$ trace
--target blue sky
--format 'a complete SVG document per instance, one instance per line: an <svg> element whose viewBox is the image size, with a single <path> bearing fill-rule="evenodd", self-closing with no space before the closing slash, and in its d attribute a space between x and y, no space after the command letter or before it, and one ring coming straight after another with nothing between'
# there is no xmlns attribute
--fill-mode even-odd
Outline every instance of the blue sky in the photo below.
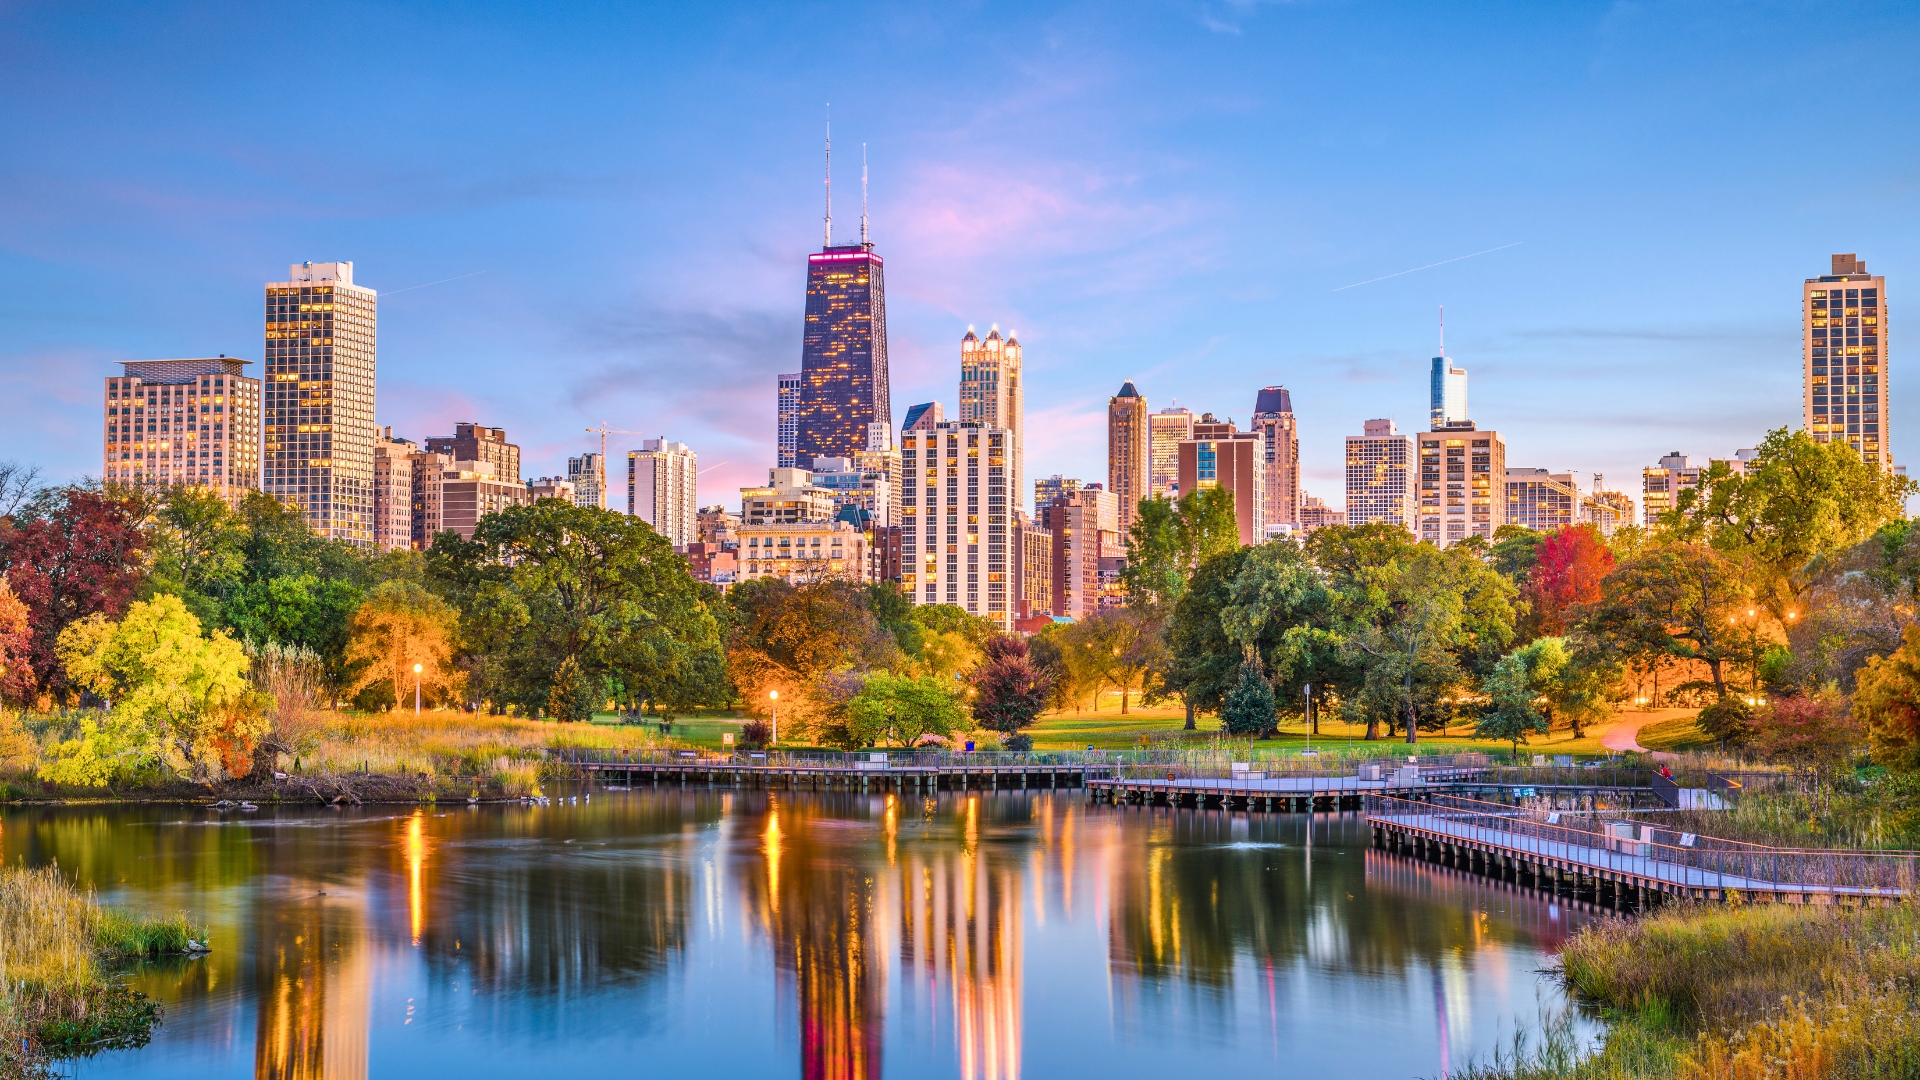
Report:
<svg viewBox="0 0 1920 1080"><path fill-rule="evenodd" d="M1920 8L1904 5L1214 3L830 5L110 5L0 2L0 453L65 479L99 471L100 381L122 359L261 352L260 287L298 261L354 260L357 281L381 290L379 420L419 439L466 419L507 427L533 475L560 472L598 421L689 442L702 456L702 502L731 501L773 461L775 373L798 368L805 255L820 244L822 111L831 101L836 139L836 236L856 235L860 143L869 145L873 235L887 263L896 424L910 402L956 399L959 339L969 324L1018 329L1029 369L1027 474L1105 478L1105 399L1129 377L1150 400L1246 419L1260 385L1287 384L1299 415L1308 491L1340 504L1342 438L1371 416L1423 427L1437 307L1446 305L1449 353L1471 372L1471 415L1506 436L1509 464L1602 473L1625 489L1663 451L1722 456L1800 418L1799 284L1853 251L1889 280L1893 455L1920 455L1905 433L1920 390L1903 376L1902 313L1920 232ZM1518 246L1352 288L1342 286L1504 245Z"/></svg>

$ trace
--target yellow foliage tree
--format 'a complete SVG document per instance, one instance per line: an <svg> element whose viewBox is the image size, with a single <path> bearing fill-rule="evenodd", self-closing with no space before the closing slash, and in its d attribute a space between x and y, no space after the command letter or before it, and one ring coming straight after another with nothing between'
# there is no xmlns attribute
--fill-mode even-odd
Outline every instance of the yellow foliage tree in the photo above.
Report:
<svg viewBox="0 0 1920 1080"><path fill-rule="evenodd" d="M102 786L126 772L154 765L200 781L241 772L268 723L258 697L250 693L246 677L249 664L241 645L222 631L203 637L199 621L178 597L169 594L133 604L118 622L97 613L70 626L57 638L56 653L73 683L106 698L110 707L104 720L82 722L82 737L57 744L40 775L55 782Z"/></svg>
<svg viewBox="0 0 1920 1080"><path fill-rule="evenodd" d="M458 615L452 607L414 582L390 581L375 587L354 614L345 660L360 672L351 689L353 693L388 682L397 708L403 706L414 688L416 664L421 695L432 702L445 699L458 689L460 675L452 666L451 636Z"/></svg>

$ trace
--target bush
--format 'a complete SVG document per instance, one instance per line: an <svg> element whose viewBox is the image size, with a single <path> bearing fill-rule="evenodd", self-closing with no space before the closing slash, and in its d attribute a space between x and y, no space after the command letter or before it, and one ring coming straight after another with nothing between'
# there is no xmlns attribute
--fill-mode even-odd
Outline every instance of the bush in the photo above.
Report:
<svg viewBox="0 0 1920 1080"><path fill-rule="evenodd" d="M1006 736L1003 740L1003 748L1008 751L1028 752L1032 750L1032 737L1024 732Z"/></svg>
<svg viewBox="0 0 1920 1080"><path fill-rule="evenodd" d="M741 749L752 750L762 750L772 742L772 728L768 722L755 720L744 724L738 738Z"/></svg>
<svg viewBox="0 0 1920 1080"><path fill-rule="evenodd" d="M1701 730L1724 745L1735 745L1747 741L1753 734L1756 728L1756 712L1744 699L1728 696L1717 701L1702 710L1697 721Z"/></svg>
<svg viewBox="0 0 1920 1080"><path fill-rule="evenodd" d="M1228 735L1252 735L1265 733L1273 727L1275 715L1275 699L1272 688L1252 662L1242 664L1239 681L1227 695L1221 710L1222 726Z"/></svg>

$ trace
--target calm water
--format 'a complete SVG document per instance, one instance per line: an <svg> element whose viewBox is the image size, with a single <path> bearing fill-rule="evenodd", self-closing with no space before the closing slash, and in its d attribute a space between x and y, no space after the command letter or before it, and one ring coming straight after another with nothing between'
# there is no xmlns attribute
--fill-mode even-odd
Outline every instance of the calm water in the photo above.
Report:
<svg viewBox="0 0 1920 1080"><path fill-rule="evenodd" d="M1354 816L1302 817L1088 806L1079 792L881 796L663 789L605 791L555 807L267 811L241 818L182 808L35 809L0 815L5 858L59 863L113 902L155 912L185 908L212 927L212 957L143 967L135 983L167 1006L152 1046L79 1064L79 1077L511 1077L621 1074L777 1077L1263 1076L1436 1077L1539 1015L1544 983L1536 971L1582 915L1520 892L1370 851Z"/></svg>

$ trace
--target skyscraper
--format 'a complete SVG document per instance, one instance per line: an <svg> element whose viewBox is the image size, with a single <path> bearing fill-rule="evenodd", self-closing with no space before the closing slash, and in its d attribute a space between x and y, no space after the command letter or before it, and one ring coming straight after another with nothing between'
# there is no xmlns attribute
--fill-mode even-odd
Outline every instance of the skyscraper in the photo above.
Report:
<svg viewBox="0 0 1920 1080"><path fill-rule="evenodd" d="M801 408L803 377L800 372L777 375L777 467L789 468L796 467L797 445Z"/></svg>
<svg viewBox="0 0 1920 1080"><path fill-rule="evenodd" d="M1041 510L1041 523L1052 536L1052 567L1049 577L1053 593L1050 608L1053 615L1077 619L1088 617L1101 607L1100 559L1125 552L1118 529L1119 507L1113 494L1091 484L1062 496Z"/></svg>
<svg viewBox="0 0 1920 1080"><path fill-rule="evenodd" d="M628 514L646 522L677 548L695 542L698 523L697 476L697 455L686 444L668 441L663 437L643 441L641 450L631 451L628 456Z"/></svg>
<svg viewBox="0 0 1920 1080"><path fill-rule="evenodd" d="M1003 428L1014 435L1008 462L1008 490L1013 509L1019 508L1022 500L1023 456L1024 450L1022 349L1015 335L1011 335L1003 342L995 325L984 341L977 339L970 326L961 343L961 378L959 390L959 420L978 422L988 427Z"/></svg>
<svg viewBox="0 0 1920 1080"><path fill-rule="evenodd" d="M1108 424L1108 479L1106 488L1117 500L1119 514L1117 529L1123 545L1127 542L1139 501L1147 497L1150 483L1150 438L1147 400L1139 395L1132 382L1127 380L1109 403Z"/></svg>
<svg viewBox="0 0 1920 1080"><path fill-rule="evenodd" d="M1854 254L1833 254L1830 275L1805 280L1803 287L1804 423L1816 442L1846 441L1866 460L1890 469L1894 463L1889 443L1887 351L1885 337L1887 311L1884 277L1871 276Z"/></svg>
<svg viewBox="0 0 1920 1080"><path fill-rule="evenodd" d="M1584 500L1572 473L1552 474L1541 468L1508 468L1505 472L1506 523L1524 526L1532 530L1545 532L1554 531L1581 520L1580 509Z"/></svg>
<svg viewBox="0 0 1920 1080"><path fill-rule="evenodd" d="M1178 445L1192 437L1194 418L1191 411L1183 407L1171 406L1151 415L1149 419L1150 441L1150 465L1149 496L1165 496L1177 500L1180 495L1178 484Z"/></svg>
<svg viewBox="0 0 1920 1080"><path fill-rule="evenodd" d="M1470 421L1450 420L1447 427L1416 436L1420 471L1419 502L1420 520L1419 539L1444 548L1471 535L1491 539L1494 531L1507 520L1505 445L1496 432L1476 429Z"/></svg>
<svg viewBox="0 0 1920 1080"><path fill-rule="evenodd" d="M910 430L902 434L902 586L917 604L952 604L1010 630L1018 587L1011 576L1018 573L1020 551L1009 546L1018 536L1010 516L1006 472L1014 441L1012 432L967 421L944 422L931 430Z"/></svg>
<svg viewBox="0 0 1920 1080"><path fill-rule="evenodd" d="M231 501L260 486L261 381L241 374L248 360L221 358L122 362L123 374L105 379L102 481L130 485L181 483L201 486Z"/></svg>
<svg viewBox="0 0 1920 1080"><path fill-rule="evenodd" d="M1441 355L1433 358L1430 382L1430 429L1440 430L1468 419L1467 392L1467 371L1453 366L1444 355L1444 346Z"/></svg>
<svg viewBox="0 0 1920 1080"><path fill-rule="evenodd" d="M288 280L265 285L265 389L263 451L265 490L300 507L307 522L319 535L367 548L373 547L376 339L376 291L353 284L352 262L307 263L291 265Z"/></svg>
<svg viewBox="0 0 1920 1080"><path fill-rule="evenodd" d="M1034 487L1036 517L1042 515L1046 507L1080 490L1082 482L1076 478L1066 478L1059 474L1037 480Z"/></svg>
<svg viewBox="0 0 1920 1080"><path fill-rule="evenodd" d="M1289 393L1284 386L1269 386L1259 392L1251 423L1253 432L1260 436L1263 472L1263 495L1262 526L1299 525L1300 496L1299 439Z"/></svg>
<svg viewBox="0 0 1920 1080"><path fill-rule="evenodd" d="M1411 437L1399 434L1391 419L1372 419L1364 422L1362 435L1346 437L1345 523L1354 526L1382 522L1399 526L1417 534L1415 454Z"/></svg>
<svg viewBox="0 0 1920 1080"><path fill-rule="evenodd" d="M891 426L883 262L869 239L863 192L860 242L835 246L831 231L830 137L827 146L827 198L822 251L809 256L802 358L800 411L795 439L796 467L809 467L814 456L851 457L867 446L867 425L878 422Z"/></svg>
<svg viewBox="0 0 1920 1080"><path fill-rule="evenodd" d="M1675 508L1681 493L1697 486L1705 470L1701 467L1691 465L1687 456L1675 450L1659 459L1658 465L1643 468L1643 525L1650 528L1656 525L1661 515Z"/></svg>

